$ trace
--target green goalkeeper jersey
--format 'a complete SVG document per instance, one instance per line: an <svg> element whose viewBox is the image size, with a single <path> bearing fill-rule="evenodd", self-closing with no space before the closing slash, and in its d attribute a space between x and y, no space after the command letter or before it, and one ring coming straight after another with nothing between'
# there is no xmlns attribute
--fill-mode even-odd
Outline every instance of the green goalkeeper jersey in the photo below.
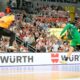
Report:
<svg viewBox="0 0 80 80"><path fill-rule="evenodd" d="M79 39L80 41L80 33L79 33L77 28L75 28L77 27L72 24L68 23L67 23L63 30L62 31L60 35L61 36L67 31L68 32L68 36L67 37L72 40L73 39Z"/></svg>

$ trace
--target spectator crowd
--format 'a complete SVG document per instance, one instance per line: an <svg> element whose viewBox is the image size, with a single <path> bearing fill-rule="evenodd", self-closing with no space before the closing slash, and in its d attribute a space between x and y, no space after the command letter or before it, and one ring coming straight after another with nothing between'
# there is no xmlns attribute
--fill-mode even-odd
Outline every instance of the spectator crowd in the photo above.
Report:
<svg viewBox="0 0 80 80"><path fill-rule="evenodd" d="M5 36L3 36L0 42L0 52L27 52L25 53L32 52L46 52L44 53L53 52L67 52L69 49L69 45L68 41L64 40L66 41L63 40L63 41L57 39L55 35L50 35L50 32L48 30L51 28L55 28L59 27L60 29L60 25L63 21L62 18L66 18L66 20L64 21L68 22L68 18L69 18L68 12L66 12L62 7L50 6L52 7L46 6L42 7L39 7L34 10L37 11L39 14L40 12L40 15L34 14L28 14L27 12L23 11L18 11L20 10L13 11L13 13L15 16L15 20L11 25L10 30L14 32L16 34L14 44L13 42L13 47L9 48L11 47L7 47L9 46L9 38ZM47 21L47 18L58 18L54 21Z"/></svg>

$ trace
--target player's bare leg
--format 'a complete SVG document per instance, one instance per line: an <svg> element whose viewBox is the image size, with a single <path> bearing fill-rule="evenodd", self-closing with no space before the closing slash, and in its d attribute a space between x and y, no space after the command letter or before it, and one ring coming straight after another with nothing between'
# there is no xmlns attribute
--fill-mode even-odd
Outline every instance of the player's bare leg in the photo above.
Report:
<svg viewBox="0 0 80 80"><path fill-rule="evenodd" d="M74 47L70 47L69 50L68 54L67 52L67 57L69 58L74 50Z"/></svg>
<svg viewBox="0 0 80 80"><path fill-rule="evenodd" d="M67 61L71 55L74 50L74 47L70 47L69 49L69 53L68 51L67 55L64 60L61 61L62 64L66 64Z"/></svg>

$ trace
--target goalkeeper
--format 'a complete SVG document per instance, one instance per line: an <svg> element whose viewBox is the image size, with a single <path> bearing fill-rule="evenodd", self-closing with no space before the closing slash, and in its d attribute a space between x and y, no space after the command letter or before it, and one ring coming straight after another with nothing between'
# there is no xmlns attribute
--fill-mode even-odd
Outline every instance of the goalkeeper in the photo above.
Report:
<svg viewBox="0 0 80 80"><path fill-rule="evenodd" d="M75 28L77 27L72 24L68 23L66 23L68 24L64 23L62 24L61 25L61 26L63 29L60 35L60 39L67 31L67 38L72 41L70 43L69 53L68 51L66 58L65 56L65 60L61 62L66 62L69 58L77 45L80 45L80 33L79 33L77 28Z"/></svg>

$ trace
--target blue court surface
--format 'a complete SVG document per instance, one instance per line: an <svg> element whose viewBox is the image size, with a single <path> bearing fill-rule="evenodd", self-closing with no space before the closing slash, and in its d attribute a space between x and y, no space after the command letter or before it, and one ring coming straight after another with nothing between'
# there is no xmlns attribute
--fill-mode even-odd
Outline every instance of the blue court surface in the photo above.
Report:
<svg viewBox="0 0 80 80"><path fill-rule="evenodd" d="M80 72L80 64L59 64L55 65L57 64L51 65L47 64L49 65L36 65L30 66L32 65L28 66L30 65L26 66L28 65L24 66L4 66L0 67L0 70L8 70L13 71L17 70L18 71L19 70L24 71L25 70L34 72L37 71L44 71L42 72L47 71L65 71L76 72Z"/></svg>
<svg viewBox="0 0 80 80"><path fill-rule="evenodd" d="M80 80L79 76L80 78L80 64L71 64L73 65L65 64L66 65L63 64L61 65L41 65L27 66L14 66L0 67L0 79L7 80L5 79L9 80L18 80L17 78L21 76L23 76L23 79L20 80L23 80L27 79L30 80L40 80L40 76L41 77L47 80L53 80L55 77L55 80ZM10 78L10 76L15 76L13 77L14 79L11 78L11 79ZM5 77L6 77L6 79L2 78ZM32 76L35 75L34 77ZM28 76L29 75L31 76Z"/></svg>

